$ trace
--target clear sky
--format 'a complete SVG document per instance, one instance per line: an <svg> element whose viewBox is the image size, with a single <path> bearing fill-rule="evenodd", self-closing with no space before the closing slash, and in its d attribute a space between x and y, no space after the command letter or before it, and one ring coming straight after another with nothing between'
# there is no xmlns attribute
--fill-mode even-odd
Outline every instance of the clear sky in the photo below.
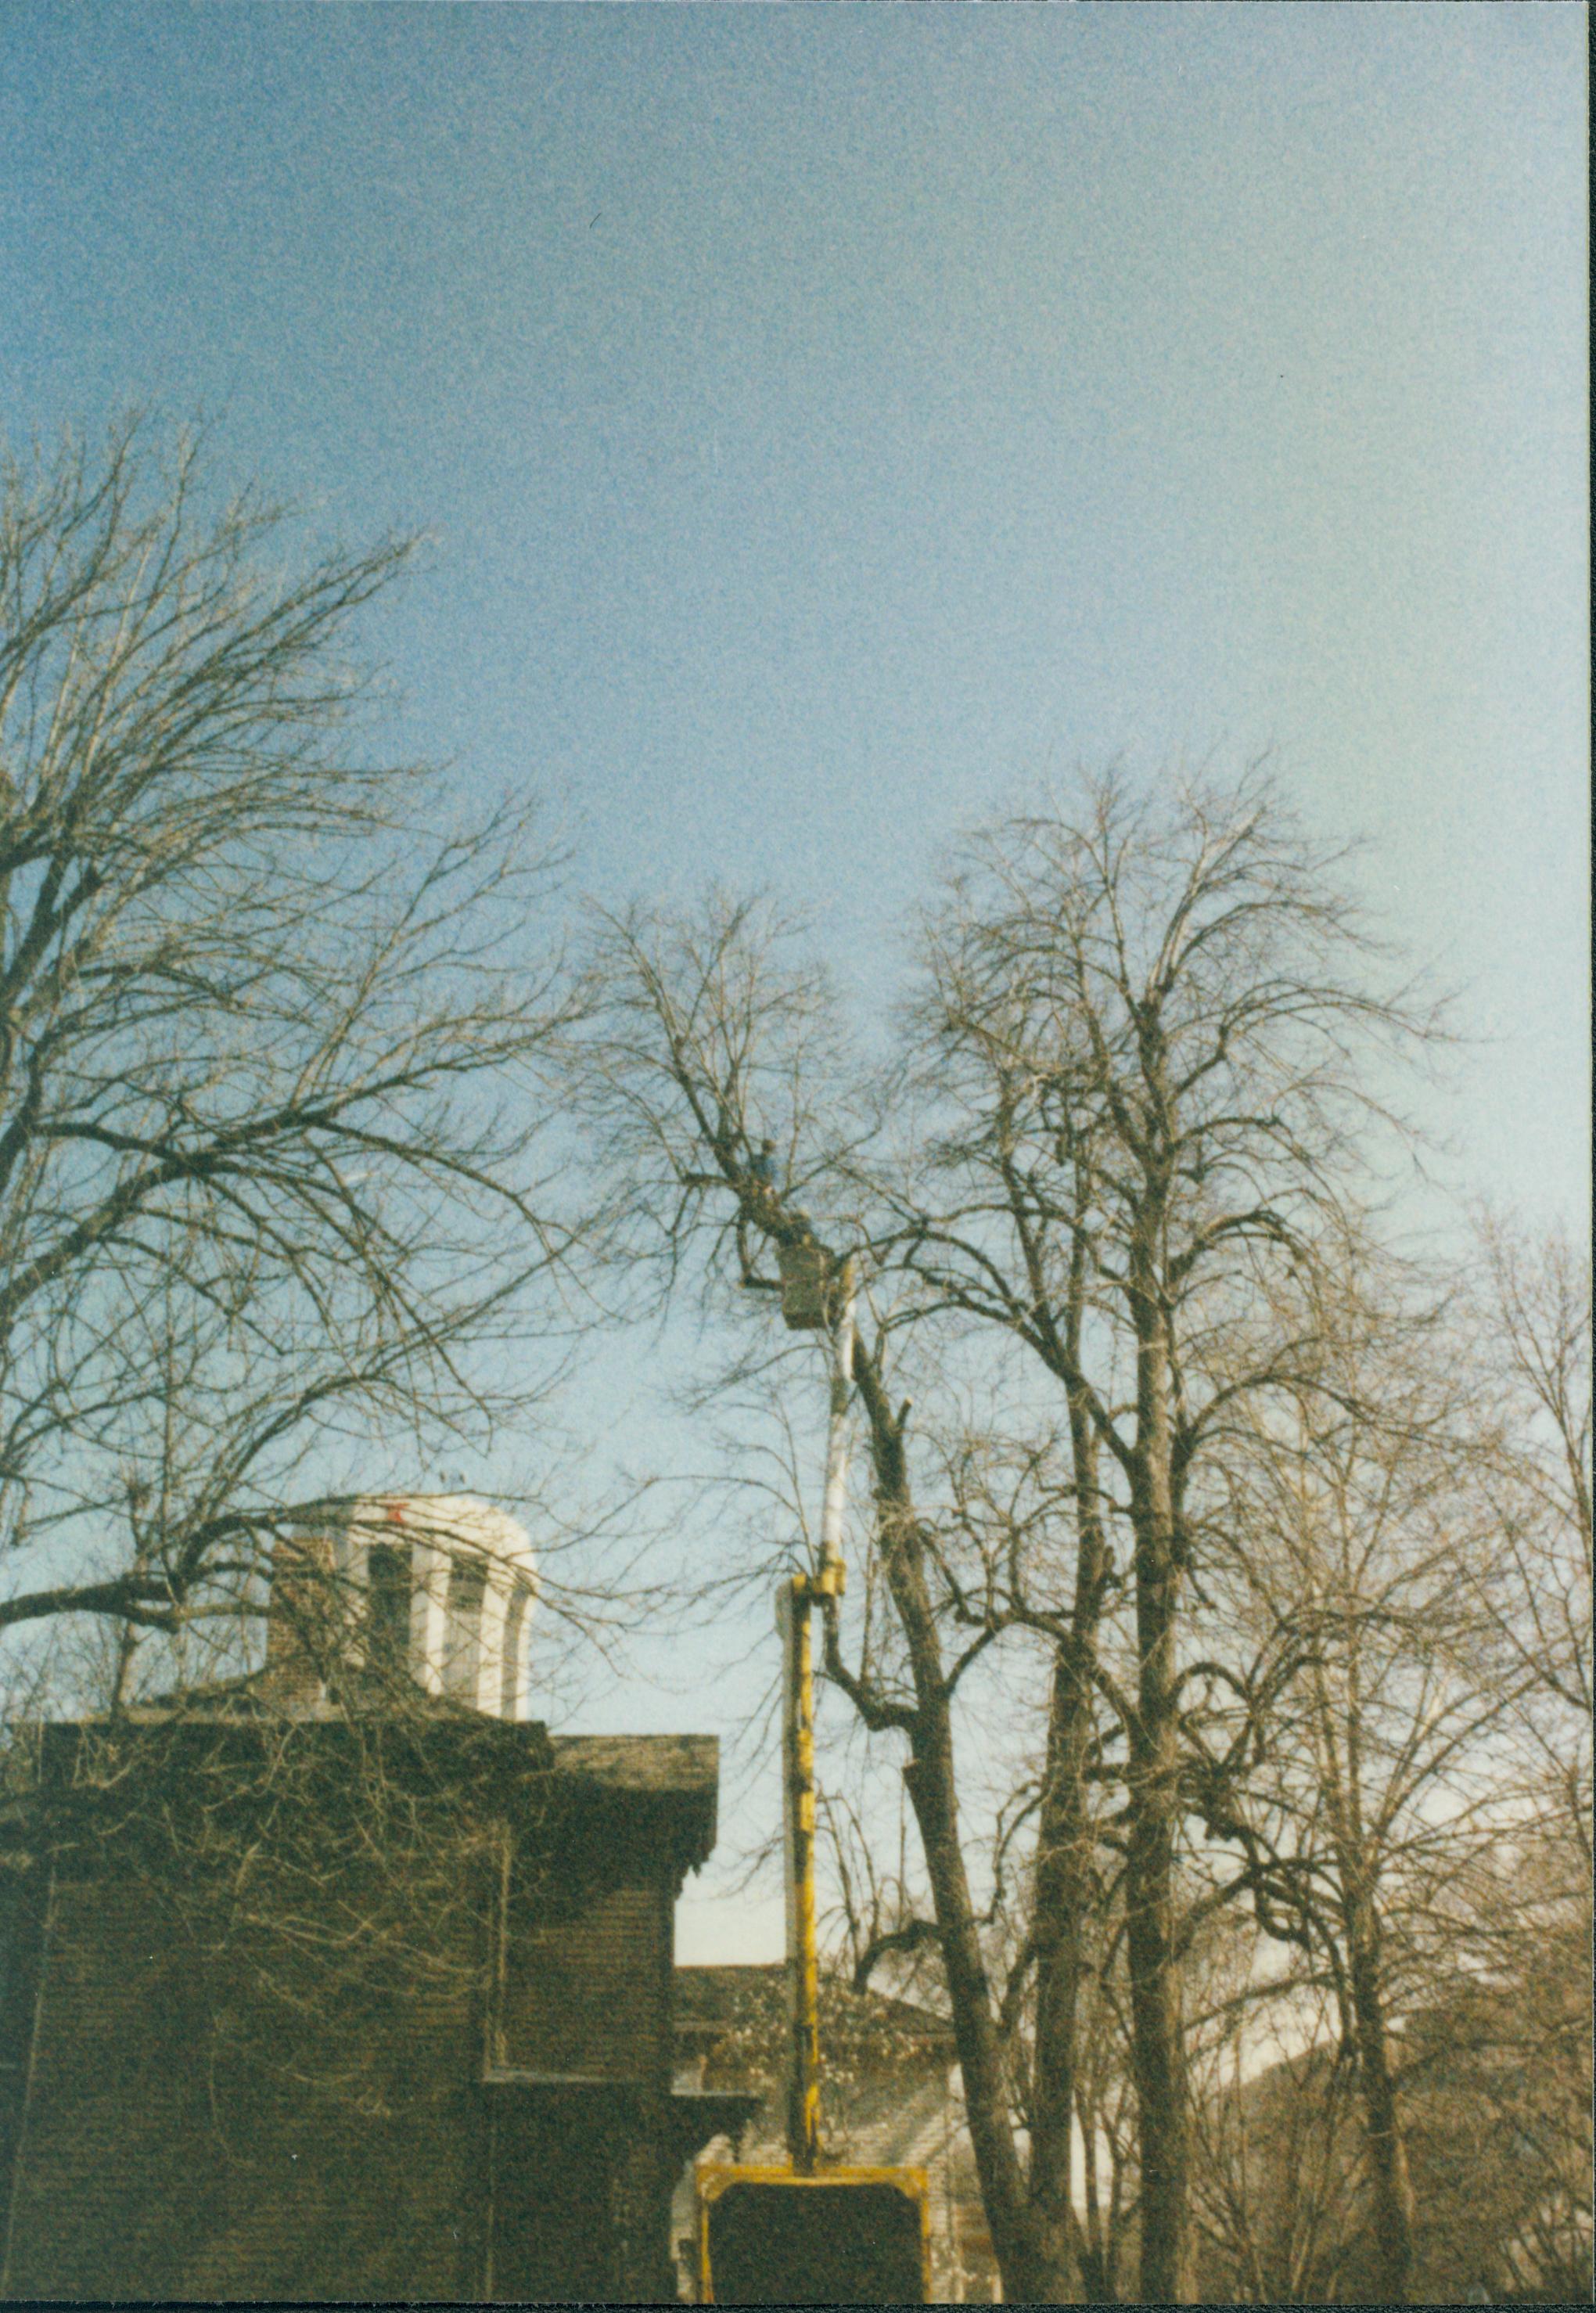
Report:
<svg viewBox="0 0 1596 2313"><path fill-rule="evenodd" d="M890 929L949 833L1047 770L1277 745L1284 774L1323 825L1371 834L1370 893L1418 955L1467 985L1480 1050L1449 1111L1453 1183L1582 1220L1588 1118L1584 9L1574 5L297 5L11 4L0 17L0 420L13 439L144 400L220 419L223 450L353 538L392 522L432 532L430 569L381 631L407 692L405 741L450 757L465 787L536 781L574 810L583 882L602 893L767 879L846 942L863 987L886 973Z"/></svg>

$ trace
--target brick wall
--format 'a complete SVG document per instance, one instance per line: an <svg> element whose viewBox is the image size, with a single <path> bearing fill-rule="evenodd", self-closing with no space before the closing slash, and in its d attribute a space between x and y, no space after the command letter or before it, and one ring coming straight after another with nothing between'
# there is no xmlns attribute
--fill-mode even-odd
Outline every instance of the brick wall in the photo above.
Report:
<svg viewBox="0 0 1596 2313"><path fill-rule="evenodd" d="M502 2061L511 2066L548 2072L591 2073L608 2080L645 2079L657 2086L667 2063L666 2020L658 1983L659 1896L657 1888L633 1884L597 1891L574 1906L548 1917L536 1895L510 1919Z"/></svg>
<svg viewBox="0 0 1596 2313"><path fill-rule="evenodd" d="M147 1886L110 1868L81 1883L57 1885L48 1922L31 2090L14 2177L9 2295L22 2297L471 2297L480 2256L480 2121L469 2003L443 2001L426 2011L406 2002L372 2045L366 2081L316 2077L316 2047L285 2045L275 2067L219 2011L205 1955L174 1938L171 1909Z"/></svg>
<svg viewBox="0 0 1596 2313"><path fill-rule="evenodd" d="M469 1825L458 1900L418 1905L402 1966L353 1968L326 1924L285 1902L252 1919L249 1894L200 1885L179 1799L218 1790L215 1754L197 1752L178 1773L171 1820L116 1784L116 1822L99 1828L58 1817L53 1886L41 1935L12 1934L11 1999L0 1970L0 2059L31 2075L10 2175L10 2298L544 2300L655 2297L667 2250L669 2183L660 2167L670 2062L670 1934L679 1866L653 1799L564 1790L521 1808L506 1905L491 1860L504 1842ZM338 1924L367 1908L347 1838L329 1836ZM495 2065L514 2074L575 2074L574 2089L493 2076ZM297 1902L314 1880L286 1881Z"/></svg>

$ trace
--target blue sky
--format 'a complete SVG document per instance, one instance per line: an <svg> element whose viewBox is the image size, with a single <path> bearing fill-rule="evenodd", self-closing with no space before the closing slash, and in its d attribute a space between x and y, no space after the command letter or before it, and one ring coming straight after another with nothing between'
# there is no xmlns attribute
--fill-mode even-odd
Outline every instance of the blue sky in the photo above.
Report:
<svg viewBox="0 0 1596 2313"><path fill-rule="evenodd" d="M540 784L576 819L581 881L603 893L767 880L842 942L865 995L890 981L892 928L951 832L1042 774L1123 752L1136 763L1276 745L1284 777L1321 825L1370 834L1369 894L1420 958L1466 984L1478 1050L1435 1121L1454 1141L1446 1177L1549 1218L1585 1211L1587 1088L1584 11L1574 5L886 6L33 5L15 0L0 19L0 420L13 439L141 400L217 418L226 462L267 477L349 538L395 523L431 533L429 567L380 633L407 695L402 741L449 757L463 791Z"/></svg>

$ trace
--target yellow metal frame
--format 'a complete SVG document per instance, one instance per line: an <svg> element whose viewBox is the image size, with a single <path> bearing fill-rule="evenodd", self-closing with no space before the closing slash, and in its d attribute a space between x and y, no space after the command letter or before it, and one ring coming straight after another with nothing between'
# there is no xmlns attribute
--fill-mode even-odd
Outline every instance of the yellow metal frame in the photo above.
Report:
<svg viewBox="0 0 1596 2313"><path fill-rule="evenodd" d="M843 1570L839 1564L814 1578L800 1574L781 1586L776 1601L785 1658L783 1763L786 1913L787 2067L786 2142L794 2169L808 2174L820 2159L818 2022L818 1957L814 1877L815 1817L811 1610L816 1604L843 1588Z"/></svg>
<svg viewBox="0 0 1596 2313"><path fill-rule="evenodd" d="M846 1585L840 1544L846 1498L847 1448L846 1420L851 1382L855 1269L851 1256L840 1267L840 1297L832 1339L826 1482L821 1520L820 1565L815 1573L796 1573L779 1587L776 1604L784 1655L783 1788L786 1902L786 1974L789 2039L785 2135L794 2169L811 2174L820 2161L818 2018L818 1956L815 1912L814 1859L816 1829L812 1610L841 1596Z"/></svg>
<svg viewBox="0 0 1596 2313"><path fill-rule="evenodd" d="M825 2191L869 2185L893 2186L916 2203L919 2215L922 2302L933 2303L928 2172L919 2168L832 2166L807 2173L783 2165L748 2165L710 2161L697 2165L695 2181L697 2212L697 2301L704 2305L715 2303L709 2255L709 2214L714 2204L732 2185L770 2185Z"/></svg>

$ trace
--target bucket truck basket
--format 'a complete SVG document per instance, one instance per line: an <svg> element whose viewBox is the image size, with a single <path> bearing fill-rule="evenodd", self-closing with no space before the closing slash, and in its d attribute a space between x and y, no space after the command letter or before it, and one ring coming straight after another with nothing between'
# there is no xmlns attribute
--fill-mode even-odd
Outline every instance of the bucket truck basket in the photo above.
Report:
<svg viewBox="0 0 1596 2313"><path fill-rule="evenodd" d="M788 1329L824 1329L829 1323L834 1265L824 1248L810 1239L777 1246L777 1261L781 1282L781 1307Z"/></svg>
<svg viewBox="0 0 1596 2313"><path fill-rule="evenodd" d="M928 2181L924 2169L898 2168L824 2168L806 2176L788 2168L705 2162L696 2171L697 2224L697 2301L706 2304L910 2304L932 2302Z"/></svg>

